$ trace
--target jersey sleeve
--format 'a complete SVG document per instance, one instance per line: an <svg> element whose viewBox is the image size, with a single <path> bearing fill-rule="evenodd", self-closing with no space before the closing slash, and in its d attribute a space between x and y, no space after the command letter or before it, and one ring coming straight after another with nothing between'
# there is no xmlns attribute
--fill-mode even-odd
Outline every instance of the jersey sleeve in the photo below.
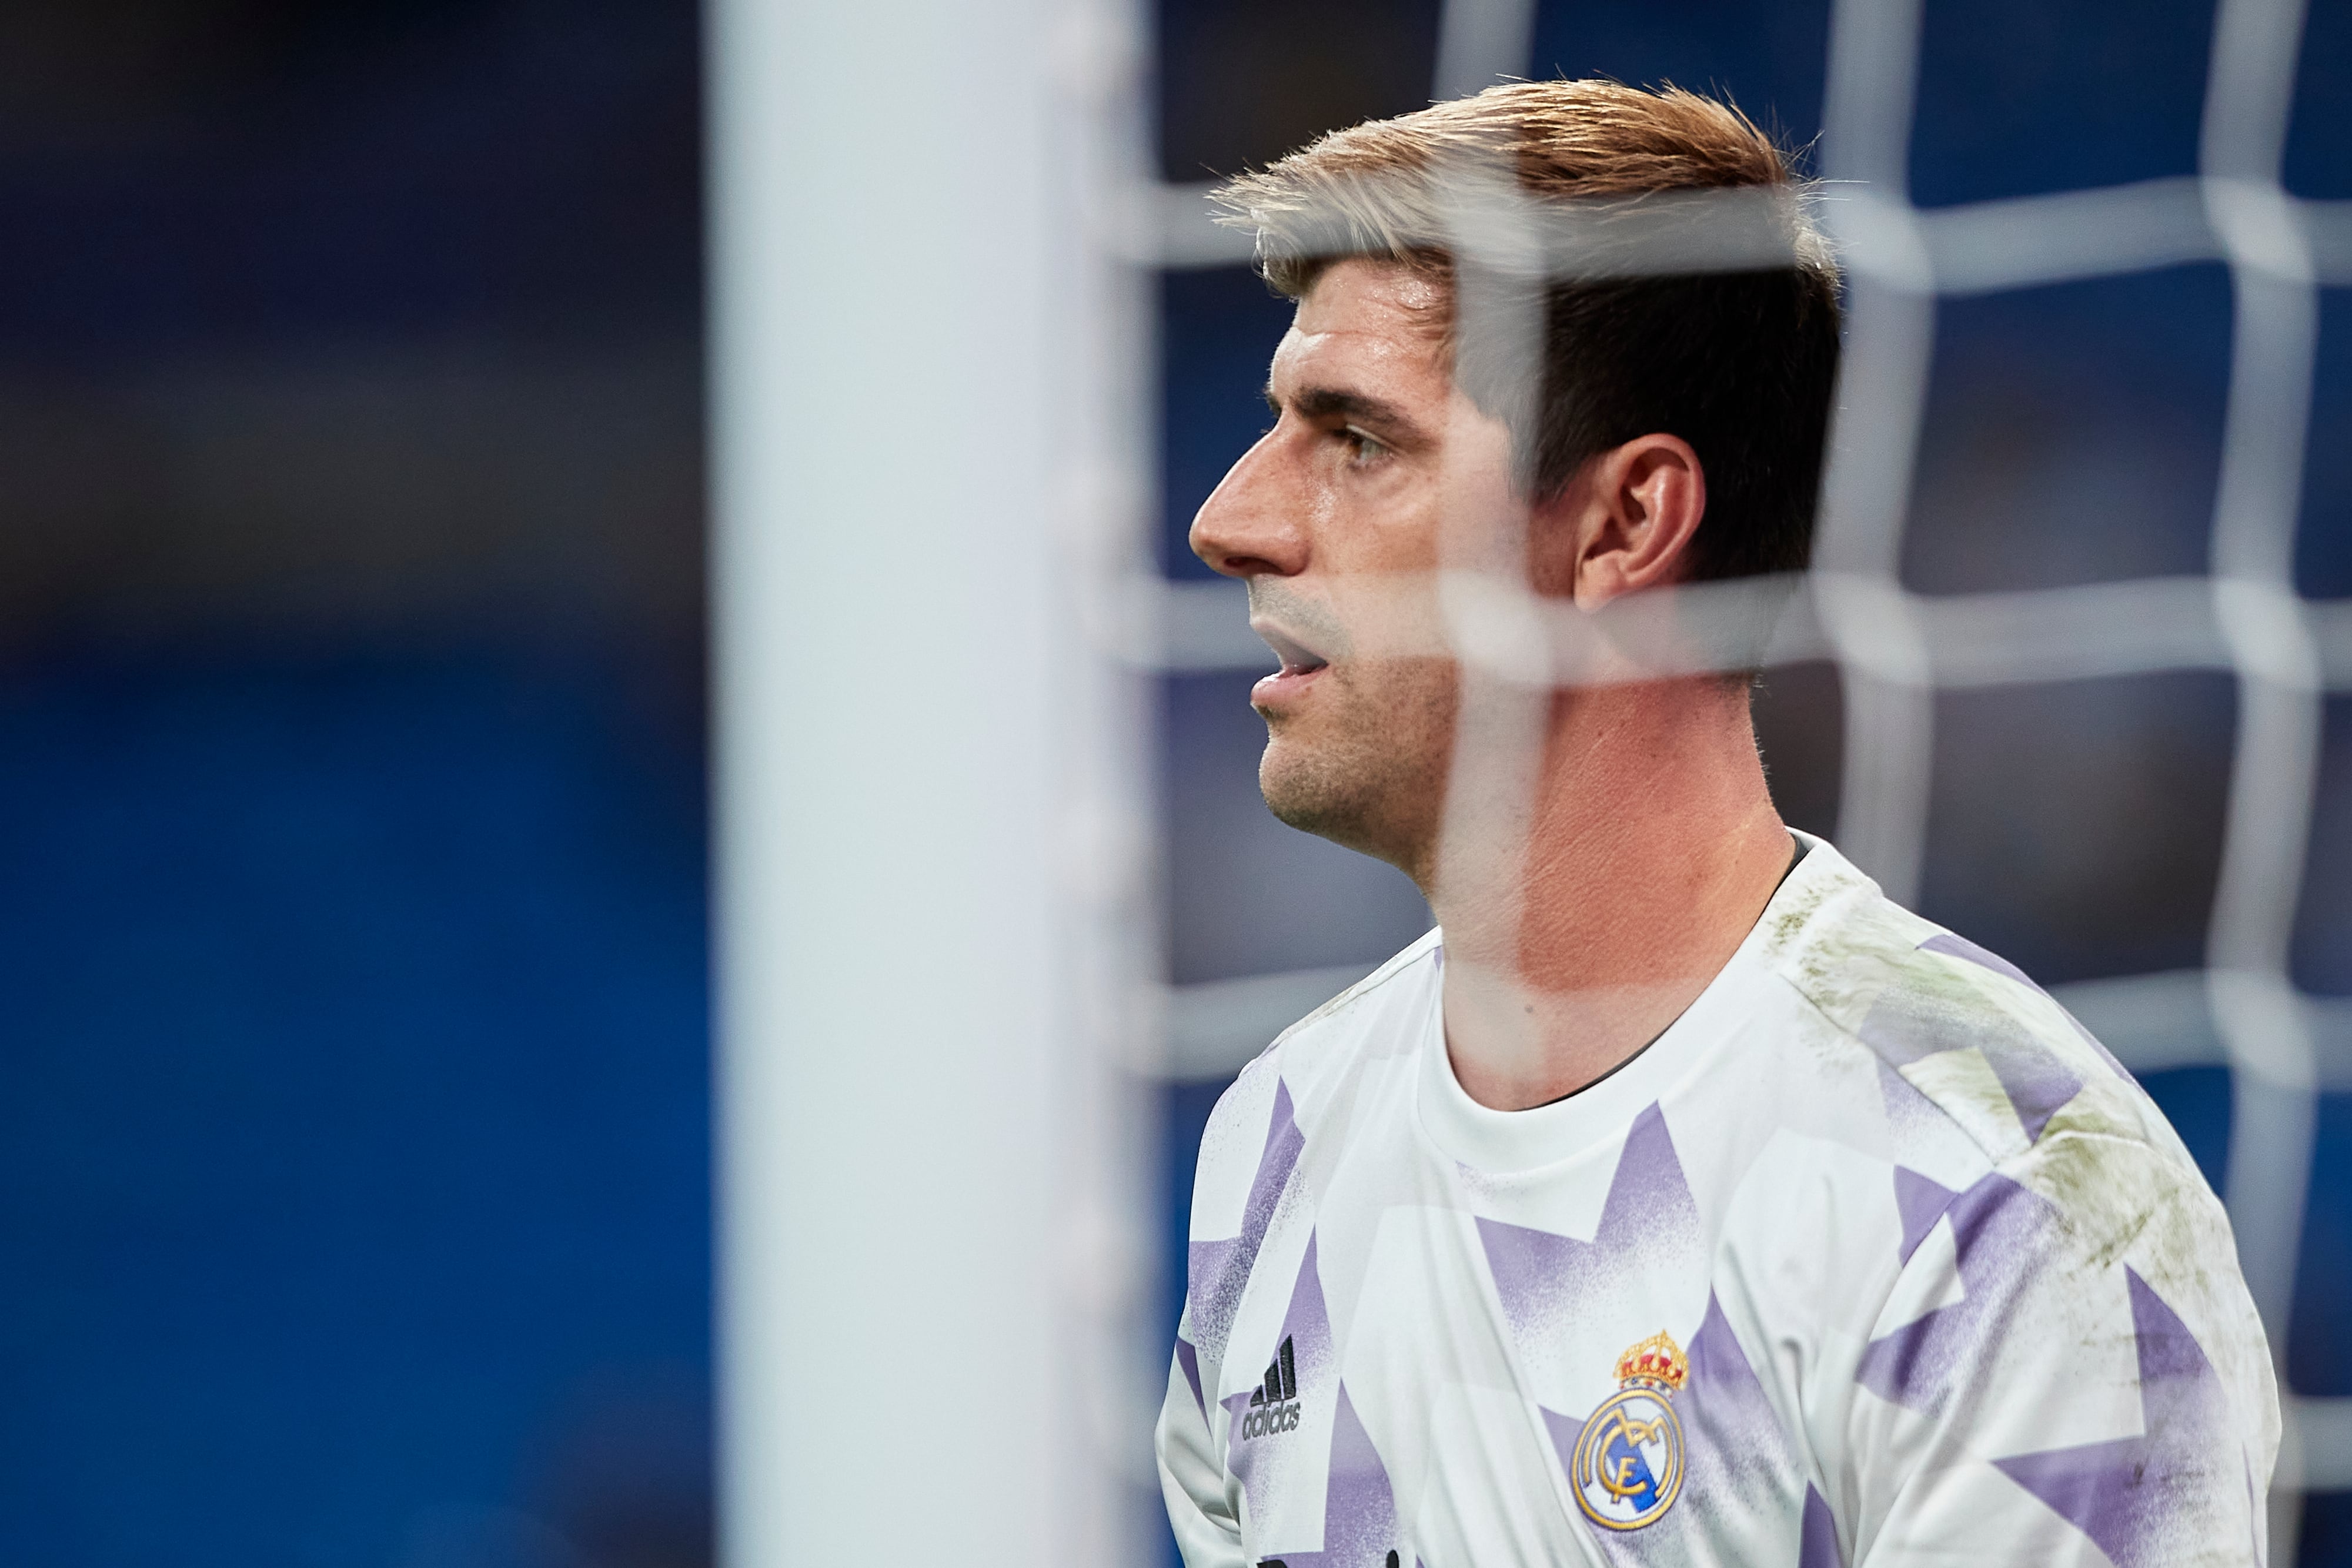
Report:
<svg viewBox="0 0 2352 1568"><path fill-rule="evenodd" d="M2234 1245L2218 1202L2187 1163L2129 1139L2057 1133L1959 1192L1897 1169L1906 1257L1859 1361L1841 1490L1850 1563L1860 1568L1915 1568L1961 1562L2030 1562L2059 1568L2161 1568L2264 1563L2264 1496L2280 1434L2274 1386L2259 1322L2234 1265Z"/></svg>
<svg viewBox="0 0 2352 1568"><path fill-rule="evenodd" d="M1165 1403L1154 1435L1160 1481L1171 1523L1186 1568L1246 1568L1239 1522L1233 1515L1206 1416L1198 1358L1190 1340L1189 1312L1180 1324Z"/></svg>

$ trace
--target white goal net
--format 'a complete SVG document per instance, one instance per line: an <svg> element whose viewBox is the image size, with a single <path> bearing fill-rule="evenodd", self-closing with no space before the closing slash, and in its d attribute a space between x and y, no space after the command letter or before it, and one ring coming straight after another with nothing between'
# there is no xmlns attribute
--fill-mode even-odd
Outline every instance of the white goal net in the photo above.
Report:
<svg viewBox="0 0 2352 1568"><path fill-rule="evenodd" d="M2189 672L2215 674L2235 684L2235 731L2202 965L2060 985L2054 993L2136 1071L2226 1065L2232 1094L2224 1191L2250 1285L2284 1363L2321 1092L2352 1089L2352 1000L2300 991L2289 963L2311 840L2327 697L2352 688L2352 603L2301 597L2294 570L2323 287L2352 283L2352 203L2297 199L2280 180L2304 19L2299 0L2222 0L2215 26L2197 175L1929 209L1906 193L1921 30L1918 0L1844 0L1833 8L1819 209L1848 278L1848 340L1816 559L1769 644L1766 664L1833 664L1843 695L1843 770L1833 837L1898 900L1916 903L1927 850L1939 695ZM1914 508L1940 304L2199 263L2221 263L2231 281L2231 365L2206 570L2053 588L1929 595L1905 584L1905 540ZM1161 1070L1175 1080L1218 1080L1369 965L1346 965L1180 986L1171 992ZM2352 1487L2352 1401L2289 1391L2273 1541L2278 1562L2294 1561L2298 1495ZM1164 671L1263 670L1267 657L1246 631L1236 585L1167 582L1151 658ZM1433 97L1451 97L1528 70L1533 7L1524 0L1447 0ZM1526 612L1506 591L1465 607L1459 652L1506 684L1563 685L1576 678L1573 627L1496 638L1491 629ZM1130 241L1139 259L1171 269L1245 265L1250 238L1209 225L1202 187L1160 185L1137 204L1155 220Z"/></svg>

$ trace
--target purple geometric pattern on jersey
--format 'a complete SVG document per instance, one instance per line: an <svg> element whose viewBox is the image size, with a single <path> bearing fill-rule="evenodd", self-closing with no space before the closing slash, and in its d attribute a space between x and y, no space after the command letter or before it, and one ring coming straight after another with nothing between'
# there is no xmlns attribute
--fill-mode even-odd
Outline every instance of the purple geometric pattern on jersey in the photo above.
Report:
<svg viewBox="0 0 2352 1568"><path fill-rule="evenodd" d="M1320 1397L1323 1387L1330 1386L1333 1357L1330 1327L1318 1272L1317 1237L1310 1231L1288 1309L1279 1332L1247 1365L1255 1373L1275 1359L1284 1340L1291 1341L1299 1400L1307 1402ZM1271 1463L1288 1457L1292 1447L1282 1442L1283 1433L1244 1442L1241 1431L1254 1389L1245 1387L1220 1402L1229 1413L1228 1468L1246 1487L1258 1463Z"/></svg>
<svg viewBox="0 0 2352 1568"><path fill-rule="evenodd" d="M1799 1568L1843 1568L1833 1516L1826 1501L1809 1480L1806 1485L1801 1531Z"/></svg>
<svg viewBox="0 0 2352 1568"><path fill-rule="evenodd" d="M1386 1471L1344 1388L1336 1379L1330 1326L1319 1276L1317 1239L1311 1231L1277 1343L1290 1341L1300 1403L1312 1404L1328 1386L1336 1393L1326 1477L1321 1550L1306 1552L1261 1547L1261 1555L1276 1557L1293 1568L1382 1568L1397 1533L1392 1488ZM1246 1490L1274 1469L1296 1463L1301 1455L1279 1435L1243 1442L1240 1428L1250 1406L1251 1391L1245 1389L1221 1401L1230 1416L1226 1467Z"/></svg>
<svg viewBox="0 0 2352 1568"><path fill-rule="evenodd" d="M2214 1472L2222 1468L2214 1446L2228 1431L2220 1379L2187 1326L2136 1272L2126 1267L2137 1342L2144 1432L2143 1436L1995 1459L1996 1466L2090 1537L2119 1568L2138 1568L2168 1544L2203 1545L2185 1514L2212 1494Z"/></svg>
<svg viewBox="0 0 2352 1568"><path fill-rule="evenodd" d="M1621 1563L1729 1561L1739 1556L1742 1543L1755 1541L1759 1521L1790 1518L1798 1504L1797 1472L1785 1430L1713 1293L1704 1318L1687 1350L1689 1375L1684 1389L1670 1397L1685 1438L1682 1491L1664 1515L1637 1531L1615 1531L1591 1527L1590 1532L1605 1557ZM1538 1406L1565 1472L1574 1487L1573 1454L1583 1421Z"/></svg>
<svg viewBox="0 0 2352 1568"><path fill-rule="evenodd" d="M1875 1001L1857 1033L1886 1062L1900 1067L1942 1052L1974 1047L1982 1052L2014 1108L2030 1141L2037 1141L2048 1121L2083 1089L2082 1080L2047 1046L2019 1023L1987 1004L1968 1005L1915 988L1890 988Z"/></svg>
<svg viewBox="0 0 2352 1568"><path fill-rule="evenodd" d="M1328 1474L1320 1551L1277 1550L1261 1544L1260 1555L1276 1557L1289 1568L1382 1568L1398 1546L1393 1491L1388 1474L1342 1384L1338 1390Z"/></svg>
<svg viewBox="0 0 2352 1568"><path fill-rule="evenodd" d="M1794 1476L1787 1434L1715 1295L1710 1293L1706 1315L1688 1349L1689 1377L1685 1389L1674 1399L1689 1445L1685 1492L1701 1505L1696 1511L1718 1519L1735 1513L1750 1517L1784 1509L1794 1500Z"/></svg>
<svg viewBox="0 0 2352 1568"><path fill-rule="evenodd" d="M1175 1340L1175 1354L1178 1364L1183 1372L1196 1403L1205 1417L1205 1404L1198 1362L1197 1349L1180 1333Z"/></svg>
<svg viewBox="0 0 2352 1568"><path fill-rule="evenodd" d="M1278 1080L1267 1138L1247 1197L1239 1235L1228 1239L1191 1242L1188 1250L1187 1298L1196 1345L1222 1365L1229 1330L1264 1238L1304 1146L1286 1083Z"/></svg>
<svg viewBox="0 0 2352 1568"><path fill-rule="evenodd" d="M1581 1419L1557 1412L1538 1404L1538 1410L1550 1437L1564 1474L1569 1476L1572 1488L1575 1483L1574 1451L1584 1426Z"/></svg>
<svg viewBox="0 0 2352 1568"><path fill-rule="evenodd" d="M1915 1135L1928 1128L1947 1124L1948 1120L1932 1100L1883 1059L1877 1062L1883 1101L1891 1128L1899 1138Z"/></svg>
<svg viewBox="0 0 2352 1568"><path fill-rule="evenodd" d="M1868 1344L1861 1360L1856 1380L1889 1401L1928 1412L1939 1410L1950 1391L1980 1368L1978 1351L2000 1334L2021 1304L2019 1286L2042 1255L2055 1218L2047 1202L2000 1173L1990 1173L1954 1197L1946 1212L1952 1228L1957 1268L1965 1293L1961 1301L1937 1308Z"/></svg>
<svg viewBox="0 0 2352 1568"><path fill-rule="evenodd" d="M1557 1340L1571 1331L1598 1290L1611 1286L1642 1264L1672 1268L1688 1261L1681 1253L1698 1236L1697 1212L1659 1105L1653 1103L1637 1116L1627 1134L1593 1239L1589 1241L1478 1217L1476 1226L1506 1315L1523 1347Z"/></svg>
<svg viewBox="0 0 2352 1568"><path fill-rule="evenodd" d="M1919 949L1937 952L1961 958L2018 982L2046 997L2048 993L2021 970L2007 960L1957 935L1943 932L1920 943ZM2112 1070L2120 1076L2136 1082L2127 1071L2089 1030L2062 1008L2061 1013L2078 1036L2095 1050Z"/></svg>
<svg viewBox="0 0 2352 1568"><path fill-rule="evenodd" d="M1904 1230L1898 1260L1906 1266L1916 1249L1960 1194L1899 1165L1894 1167L1895 1194Z"/></svg>

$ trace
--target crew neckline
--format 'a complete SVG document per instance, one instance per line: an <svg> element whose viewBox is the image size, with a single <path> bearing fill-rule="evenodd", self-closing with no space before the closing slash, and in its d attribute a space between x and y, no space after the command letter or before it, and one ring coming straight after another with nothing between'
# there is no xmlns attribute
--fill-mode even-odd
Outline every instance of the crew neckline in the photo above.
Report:
<svg viewBox="0 0 2352 1568"><path fill-rule="evenodd" d="M1734 954L1692 1003L1661 1035L1608 1072L1564 1098L1521 1111L1498 1111L1479 1103L1462 1088L1451 1066L1443 1024L1443 946L1439 948L1439 985L1431 988L1417 1100L1423 1131L1444 1154L1465 1166L1500 1175L1570 1159L1616 1140L1642 1110L1659 1099L1730 1035L1750 1011L1743 1003L1771 977L1776 918L1830 883L1855 875L1824 840L1791 830L1802 851Z"/></svg>

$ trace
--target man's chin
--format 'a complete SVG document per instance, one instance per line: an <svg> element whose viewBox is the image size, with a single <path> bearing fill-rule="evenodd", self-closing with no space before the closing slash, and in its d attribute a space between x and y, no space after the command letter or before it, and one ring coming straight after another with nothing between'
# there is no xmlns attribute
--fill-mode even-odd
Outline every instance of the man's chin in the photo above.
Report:
<svg viewBox="0 0 2352 1568"><path fill-rule="evenodd" d="M1271 813L1286 825L1369 852L1377 852L1369 842L1367 802L1360 798L1360 779L1349 779L1349 770L1333 766L1327 758L1299 755L1296 745L1278 739L1270 741L1261 764L1259 782L1264 799Z"/></svg>

